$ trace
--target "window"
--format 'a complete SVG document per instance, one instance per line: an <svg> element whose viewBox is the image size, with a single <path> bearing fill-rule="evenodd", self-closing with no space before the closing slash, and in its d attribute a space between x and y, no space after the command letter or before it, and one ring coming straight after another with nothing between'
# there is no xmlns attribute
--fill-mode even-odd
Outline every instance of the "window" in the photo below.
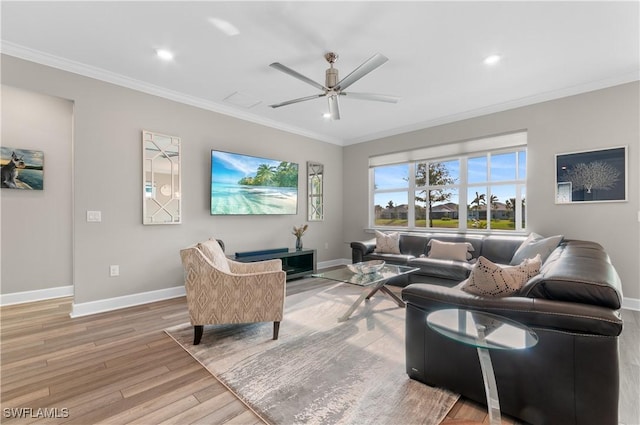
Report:
<svg viewBox="0 0 640 425"><path fill-rule="evenodd" d="M394 226L407 227L408 223L408 202L409 172L409 164L375 167L373 176L375 192L374 199L374 206L375 222L377 226Z"/></svg>
<svg viewBox="0 0 640 425"><path fill-rule="evenodd" d="M526 146L517 146L490 151L432 159L409 161L398 164L373 166L371 174L372 186L371 207L372 227L395 227L413 230L445 229L489 231L523 231L526 227Z"/></svg>

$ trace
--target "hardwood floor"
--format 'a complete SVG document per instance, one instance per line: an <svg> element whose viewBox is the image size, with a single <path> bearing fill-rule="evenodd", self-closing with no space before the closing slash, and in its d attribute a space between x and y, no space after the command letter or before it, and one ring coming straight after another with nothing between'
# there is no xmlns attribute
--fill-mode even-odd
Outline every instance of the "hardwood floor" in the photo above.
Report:
<svg viewBox="0 0 640 425"><path fill-rule="evenodd" d="M8 424L95 424L99 423L120 424L261 424L261 420L188 354L163 332L163 328L187 322L186 299L180 298L74 319L69 318L72 300L68 297L0 308L1 379L0 396L2 411L0 422ZM628 399L628 407L621 408L621 424L637 424L639 419L637 402L638 386L640 326L640 312L624 311L625 330L621 339L622 387ZM442 425L463 425L471 422L489 424L485 408L467 400L459 400ZM320 283L310 280L289 282L288 290L290 294L306 290ZM518 423L503 417L503 424L512 425Z"/></svg>

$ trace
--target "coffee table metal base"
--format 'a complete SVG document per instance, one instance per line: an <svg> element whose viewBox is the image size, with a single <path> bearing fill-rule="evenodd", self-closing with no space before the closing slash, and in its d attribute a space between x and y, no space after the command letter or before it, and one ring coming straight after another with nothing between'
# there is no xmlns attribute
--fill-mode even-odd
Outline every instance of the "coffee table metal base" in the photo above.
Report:
<svg viewBox="0 0 640 425"><path fill-rule="evenodd" d="M338 319L338 322L343 322L349 319L350 317L357 308L365 299L368 300L377 292L379 291L383 292L393 299L399 307L404 308L406 303L388 288L383 285L389 280L385 280L376 283L375 287L366 287L356 301L349 308L345 314Z"/></svg>

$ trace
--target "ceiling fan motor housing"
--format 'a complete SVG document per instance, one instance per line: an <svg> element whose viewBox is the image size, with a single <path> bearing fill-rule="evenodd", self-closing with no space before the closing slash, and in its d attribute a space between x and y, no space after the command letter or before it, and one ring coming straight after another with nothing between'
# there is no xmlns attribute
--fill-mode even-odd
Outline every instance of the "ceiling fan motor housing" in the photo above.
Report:
<svg viewBox="0 0 640 425"><path fill-rule="evenodd" d="M338 74L338 70L332 67L326 70L326 84L325 84L327 88L332 88L337 85L339 81Z"/></svg>

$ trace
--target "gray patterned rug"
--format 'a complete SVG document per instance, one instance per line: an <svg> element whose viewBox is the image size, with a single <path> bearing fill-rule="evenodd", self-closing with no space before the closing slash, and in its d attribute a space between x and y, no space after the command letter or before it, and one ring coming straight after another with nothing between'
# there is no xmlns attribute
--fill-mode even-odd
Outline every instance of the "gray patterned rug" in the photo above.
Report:
<svg viewBox="0 0 640 425"><path fill-rule="evenodd" d="M279 340L271 340L273 325L269 323L234 325L206 326L201 343L193 347L193 328L186 324L167 329L168 334L261 417L268 423L281 425L298 424L439 424L458 399L459 395L410 380L405 372L404 343L404 311L382 293L361 305L347 322L338 323L337 319L355 300L362 289L353 285L333 283L315 289L286 297L285 316L281 324Z"/></svg>

